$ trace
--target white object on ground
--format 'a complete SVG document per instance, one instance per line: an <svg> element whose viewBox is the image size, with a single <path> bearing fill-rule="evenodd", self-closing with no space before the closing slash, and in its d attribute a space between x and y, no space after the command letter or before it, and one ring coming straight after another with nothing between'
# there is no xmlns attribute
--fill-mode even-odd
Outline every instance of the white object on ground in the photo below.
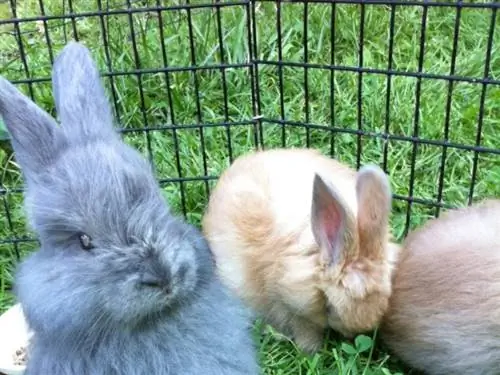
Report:
<svg viewBox="0 0 500 375"><path fill-rule="evenodd" d="M15 365L15 355L16 351L24 347L25 349L33 333L29 329L25 320L20 304L16 304L6 311L4 314L0 315L0 330L1 334L0 345L0 373L3 373L7 375L23 375L25 370L25 365Z"/></svg>

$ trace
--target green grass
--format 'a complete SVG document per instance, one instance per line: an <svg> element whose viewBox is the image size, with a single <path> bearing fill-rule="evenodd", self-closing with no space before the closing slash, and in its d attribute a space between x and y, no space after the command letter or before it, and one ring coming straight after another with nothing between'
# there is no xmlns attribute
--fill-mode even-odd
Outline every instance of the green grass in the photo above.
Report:
<svg viewBox="0 0 500 375"><path fill-rule="evenodd" d="M252 83L248 68L230 68L225 71L228 119L225 117L224 84L220 69L169 72L172 103L168 99L165 73L143 73L140 86L136 75L120 75L113 78L119 123L126 128L140 128L145 124L162 129L150 131L152 155L160 179L181 177L217 176L230 164L229 139L233 158L255 148L252 100ZM291 124L284 126L265 120L261 129L265 147L304 146L309 135L310 146L329 154L334 148L334 156L355 168L358 136L345 132L332 132L327 128L332 125L341 130L358 128L358 77L357 73L314 68L308 70L309 123L319 125L309 130L293 124L305 121L304 69L286 66L283 70L283 89L284 117ZM373 346L370 337L362 336L351 342L331 336L317 356L307 356L299 352L292 342L279 340L276 333L268 332L258 336L264 374L386 374L409 373L377 342ZM158 13L131 14L135 33L131 36L128 14L113 15L107 22L112 70L125 71L136 68L132 39L137 43L140 69L163 67ZM491 11L479 9L462 9L455 75L482 78ZM65 44L64 30L71 36L72 21L50 20L45 24L33 21L19 24L30 77L49 78L51 63L45 32L46 27L55 55ZM361 140L361 163L384 163L384 145L387 149L387 168L395 195L409 196L413 144L406 140L389 140L364 136ZM428 8L423 72L440 75L449 74L453 45L455 11L450 8ZM0 199L9 207L10 217L1 209L0 226L0 311L14 302L8 290L11 285L15 247L1 241L27 234L21 194L11 192ZM459 82L453 84L449 129L449 142L464 145L475 145L482 86L478 84ZM392 69L410 72L418 71L422 7L396 7ZM366 68L387 69L391 7L365 5L363 64ZM445 80L423 79L420 84L419 137L436 141L443 140L448 87ZM388 133L401 137L414 136L417 78L392 76L389 107ZM359 60L360 5L336 4L335 9L334 64L355 68ZM442 202L448 205L458 206L467 204L474 158L474 152L448 147L443 176ZM244 64L249 61L247 6L232 6L220 10L225 63ZM362 77L361 128L372 133L383 133L386 125L387 76L366 72ZM221 62L218 35L217 11L210 9L196 9L191 12L196 65L210 66ZM322 66L332 63L330 22L334 5L308 4L308 62ZM443 150L441 146L421 144L416 151L413 196L426 201L437 200ZM192 65L187 12L169 11L161 14L169 67L184 67ZM285 61L301 63L304 55L303 4L282 3L282 52ZM257 59L274 61L278 59L275 3L256 4ZM275 65L259 65L260 115L269 120L280 120L280 76ZM12 80L26 78L12 24L0 25L0 74ZM473 200L500 195L500 156L480 152ZM481 146L500 149L500 86L489 85L485 93L483 126ZM76 19L79 37L92 51L102 71L107 69L99 16ZM208 198L206 183L199 181L185 182L187 219L198 225ZM9 149L0 150L0 182L8 191L20 187L23 181ZM397 199L393 204L392 226L398 240L403 237L408 203ZM414 228L437 213L429 205L414 203L411 208L410 228ZM496 25L490 67L490 78L500 80L500 28ZM54 114L49 82L33 84L36 102ZM165 193L175 212L182 212L179 183L164 183ZM32 17L41 14L38 0L18 1L18 17ZM129 132L124 138L147 155L146 139L143 133ZM96 1L73 1L75 13L96 10ZM61 1L44 0L47 15L62 15ZM215 124L203 130L206 170L202 159L200 130L192 125L201 123ZM181 171L175 166L174 133L178 140ZM0 19L11 17L7 3L0 2ZM24 255L34 248L34 243L19 243L19 251ZM244 123L230 128L216 125L226 121ZM106 79L107 89L111 96L111 81ZM135 7L155 2L134 2ZM197 98L194 76L200 89ZM23 84L20 88L28 94L28 86ZM112 0L111 4L121 4L122 0Z"/></svg>

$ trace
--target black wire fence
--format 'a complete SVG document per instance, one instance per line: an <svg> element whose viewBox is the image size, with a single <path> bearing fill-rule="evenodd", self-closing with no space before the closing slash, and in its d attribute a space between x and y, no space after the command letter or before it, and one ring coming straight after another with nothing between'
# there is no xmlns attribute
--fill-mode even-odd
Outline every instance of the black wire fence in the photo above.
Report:
<svg viewBox="0 0 500 375"><path fill-rule="evenodd" d="M439 214L440 209L470 203L477 199L500 195L500 142L500 3L484 1L394 1L373 0L307 1L235 0L231 1L47 0L0 0L0 74L18 85L40 105L55 115L50 90L50 67L57 52L71 39L83 41L98 59L123 136L151 159L161 184L173 198L173 205L194 222L200 219L210 191L219 174L236 156L256 147L316 147L358 168L364 162L378 162L390 175L394 185L396 224L401 236L424 218ZM2 142L0 265L4 269L36 244L36 239L28 234L22 210L22 180L6 138Z"/></svg>

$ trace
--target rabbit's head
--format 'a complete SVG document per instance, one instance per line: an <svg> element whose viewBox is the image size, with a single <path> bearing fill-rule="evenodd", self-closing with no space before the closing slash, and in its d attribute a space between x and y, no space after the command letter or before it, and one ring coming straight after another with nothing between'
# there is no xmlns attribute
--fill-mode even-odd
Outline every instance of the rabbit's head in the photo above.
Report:
<svg viewBox="0 0 500 375"><path fill-rule="evenodd" d="M356 189L357 212L353 212L355 208L349 206L335 187L330 185L317 173L314 178L311 217L311 224L314 237L319 247L321 263L320 282L327 298L328 321L330 326L348 337L357 332L371 330L378 324L388 306L388 301L392 289L391 285L393 268L399 252L399 246L390 242L389 219L391 204L391 191L388 177L378 166L366 165L358 171L356 179Z"/></svg>
<svg viewBox="0 0 500 375"><path fill-rule="evenodd" d="M30 223L39 237L41 249L20 263L16 279L16 291L29 322L36 331L53 331L68 332L95 328L123 326L131 328L154 321L154 317L169 313L187 300L199 284L210 277L212 267L209 250L196 229L171 214L148 162L136 151L124 143L114 128L112 113L96 67L87 48L77 42L70 42L61 52L53 65L52 80L56 109L62 126L4 79L0 77L0 113L10 133L16 158L22 169L26 185L25 203Z"/></svg>

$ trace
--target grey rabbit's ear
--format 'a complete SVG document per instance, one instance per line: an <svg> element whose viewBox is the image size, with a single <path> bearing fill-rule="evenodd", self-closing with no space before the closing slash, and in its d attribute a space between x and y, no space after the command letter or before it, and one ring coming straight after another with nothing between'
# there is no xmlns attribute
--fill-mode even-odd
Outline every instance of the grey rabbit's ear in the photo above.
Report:
<svg viewBox="0 0 500 375"><path fill-rule="evenodd" d="M0 77L0 114L9 132L11 139L11 143L15 153L16 159L23 171L25 177L31 178L51 164L64 147L65 139L55 120L46 112L40 108L30 99L19 91L14 85L4 78Z"/></svg>
<svg viewBox="0 0 500 375"><path fill-rule="evenodd" d="M117 137L117 133L114 128L112 111L103 87L98 69L88 49L79 42L69 42L62 50L55 60L52 70L52 84L57 112L64 130L69 137L77 141L84 141L90 139L108 140Z"/></svg>

